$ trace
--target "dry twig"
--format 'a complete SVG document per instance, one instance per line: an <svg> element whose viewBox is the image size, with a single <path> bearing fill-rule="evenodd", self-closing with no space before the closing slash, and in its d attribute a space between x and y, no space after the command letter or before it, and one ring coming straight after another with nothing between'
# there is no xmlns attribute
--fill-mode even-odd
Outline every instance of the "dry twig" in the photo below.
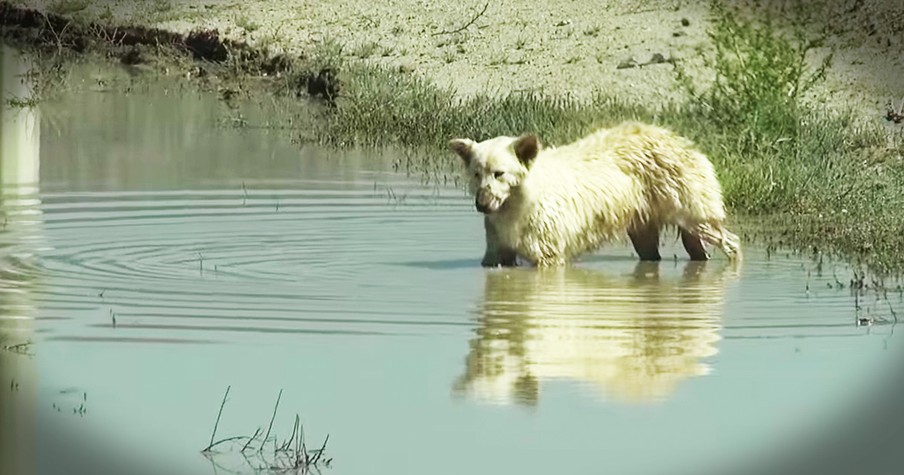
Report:
<svg viewBox="0 0 904 475"><path fill-rule="evenodd" d="M487 2L479 13L463 26L455 30L448 31L443 31L431 34L431 36L445 35L450 34L455 34L465 30L473 24L485 13L488 8L489 2Z"/></svg>

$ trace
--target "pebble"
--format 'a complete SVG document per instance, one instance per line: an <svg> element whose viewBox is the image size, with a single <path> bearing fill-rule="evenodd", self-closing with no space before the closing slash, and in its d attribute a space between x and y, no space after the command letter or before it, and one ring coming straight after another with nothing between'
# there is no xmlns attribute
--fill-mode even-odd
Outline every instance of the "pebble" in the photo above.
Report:
<svg viewBox="0 0 904 475"><path fill-rule="evenodd" d="M633 68L638 66L638 64L633 58L629 58L619 62L617 66L617 69L624 69Z"/></svg>

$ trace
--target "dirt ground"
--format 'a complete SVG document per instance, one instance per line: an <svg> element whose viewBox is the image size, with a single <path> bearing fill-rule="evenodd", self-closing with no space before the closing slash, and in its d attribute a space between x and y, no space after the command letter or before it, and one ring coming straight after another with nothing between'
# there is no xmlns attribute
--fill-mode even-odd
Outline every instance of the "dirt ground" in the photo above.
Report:
<svg viewBox="0 0 904 475"><path fill-rule="evenodd" d="M707 2L674 0L574 0L531 2L524 0L464 0L456 2L434 2L427 0L394 0L385 2L284 0L205 0L172 0L92 2L85 0L16 1L12 2L67 15L122 24L153 26L184 33L196 27L216 28L227 37L284 52L300 54L327 40L344 44L343 55L354 60L382 63L424 76L437 84L454 88L461 95L529 90L586 97L597 87L625 99L654 103L676 94L672 60L682 61L693 70L710 44L706 34L708 10ZM818 0L808 2L810 16L799 20L814 32L829 31L829 44L837 49L834 64L822 91L831 105L856 107L868 118L882 119L889 101L897 106L904 96L904 2L885 0ZM766 8L770 1L737 0L747 8ZM776 9L790 2L773 0ZM816 62L824 51L816 51L812 59Z"/></svg>

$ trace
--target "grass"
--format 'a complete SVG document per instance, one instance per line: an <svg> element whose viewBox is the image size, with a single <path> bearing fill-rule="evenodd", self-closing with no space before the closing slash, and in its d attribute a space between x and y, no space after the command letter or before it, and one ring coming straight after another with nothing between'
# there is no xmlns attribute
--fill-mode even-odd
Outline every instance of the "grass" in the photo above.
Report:
<svg viewBox="0 0 904 475"><path fill-rule="evenodd" d="M597 37L602 30L602 27L598 25L584 29L583 34L586 36Z"/></svg>
<svg viewBox="0 0 904 475"><path fill-rule="evenodd" d="M320 473L320 468L329 468L333 459L325 455L326 447L329 440L328 434L318 449L308 450L300 417L296 414L292 423L292 431L289 437L281 442L272 430L278 412L282 391L280 389L265 433L262 426L258 427L251 436L234 436L217 439L216 436L231 387L228 386L221 401L209 443L201 452L211 463L216 473L218 467L231 472L217 463L217 456L223 454L223 447L228 452L236 453L241 456L245 466L253 473Z"/></svg>
<svg viewBox="0 0 904 475"><path fill-rule="evenodd" d="M381 46L378 42L372 41L359 44L355 49L353 53L357 58L366 59L375 55L381 50Z"/></svg>

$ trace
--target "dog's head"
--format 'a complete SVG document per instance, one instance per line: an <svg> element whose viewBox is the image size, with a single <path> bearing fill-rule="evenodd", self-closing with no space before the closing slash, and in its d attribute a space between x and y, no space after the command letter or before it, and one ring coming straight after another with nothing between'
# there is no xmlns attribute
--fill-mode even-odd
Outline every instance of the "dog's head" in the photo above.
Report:
<svg viewBox="0 0 904 475"><path fill-rule="evenodd" d="M514 190L518 188L526 177L534 161L541 149L541 145L536 135L526 134L519 137L498 137L479 142L465 138L453 139L449 143L452 150L458 154L463 161L469 182L469 190L475 198L475 205L478 211L488 215L495 212L503 206Z"/></svg>

